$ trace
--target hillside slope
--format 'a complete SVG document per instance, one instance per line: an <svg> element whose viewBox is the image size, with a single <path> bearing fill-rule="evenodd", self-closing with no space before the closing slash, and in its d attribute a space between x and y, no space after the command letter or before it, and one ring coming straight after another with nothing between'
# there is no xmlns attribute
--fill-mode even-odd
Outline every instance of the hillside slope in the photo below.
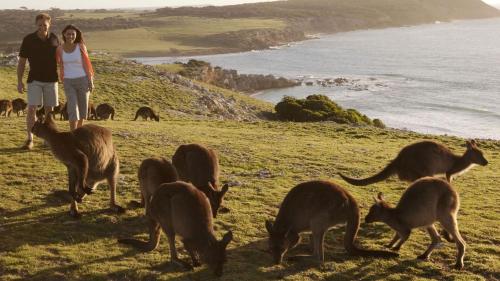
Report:
<svg viewBox="0 0 500 281"><path fill-rule="evenodd" d="M272 110L271 104L248 97L248 96L190 80L164 71L160 68L140 64L106 55L93 55L93 62L96 74L94 91L91 95L91 100L95 105L106 102L114 106L117 111L117 118L121 120L129 120L133 118L137 109L141 106L149 106L160 113L160 116L169 117L178 117L186 116L200 118L247 120L254 120L266 117ZM19 97L25 98L25 95L20 95L16 90L16 72L15 67L0 67L0 97L11 99ZM62 103L65 99L64 94L61 90L59 97Z"/></svg>

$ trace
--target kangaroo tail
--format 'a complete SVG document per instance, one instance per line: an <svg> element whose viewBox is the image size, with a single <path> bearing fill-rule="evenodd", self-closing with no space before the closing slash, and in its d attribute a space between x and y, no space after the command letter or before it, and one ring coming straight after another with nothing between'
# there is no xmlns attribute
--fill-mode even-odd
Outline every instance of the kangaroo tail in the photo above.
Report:
<svg viewBox="0 0 500 281"><path fill-rule="evenodd" d="M358 248L354 243L359 229L359 208L355 200L352 197L349 203L348 209L349 214L346 225L344 240L344 245L345 249L349 255L368 257L391 258L399 256L399 254L392 252L377 250L367 250Z"/></svg>
<svg viewBox="0 0 500 281"><path fill-rule="evenodd" d="M348 177L339 172L339 174L345 181L353 185L360 186L364 186L378 182L386 179L397 172L395 166L394 161L393 161L387 165L383 170L376 174L370 177L363 179L357 179Z"/></svg>

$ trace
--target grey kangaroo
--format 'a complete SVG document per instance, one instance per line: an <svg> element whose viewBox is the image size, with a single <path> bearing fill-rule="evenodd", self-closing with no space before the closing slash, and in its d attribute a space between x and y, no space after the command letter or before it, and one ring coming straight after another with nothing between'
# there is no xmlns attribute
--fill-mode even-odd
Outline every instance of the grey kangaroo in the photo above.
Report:
<svg viewBox="0 0 500 281"><path fill-rule="evenodd" d="M138 173L139 184L141 193L141 202L133 201L131 203L138 207L143 207L147 210L147 205L149 204L151 197L159 186L163 183L175 182L178 178L177 173L174 166L169 161L164 158L150 158L143 160L139 168Z"/></svg>
<svg viewBox="0 0 500 281"><path fill-rule="evenodd" d="M418 180L412 184L405 191L396 207L392 207L385 202L381 193L375 198L375 203L370 209L368 214L365 219L366 223L379 222L384 222L397 232L388 247L398 251L403 244L408 238L412 229L419 227L425 227L432 240L427 250L417 258L427 260L430 256L432 251L441 241L440 237L434 225L436 221L440 222L443 227L453 238L456 244L458 252L456 260L455 268L462 269L464 265L463 262L466 244L459 232L457 222L457 215L459 208L459 196L449 183L441 179L435 178L427 177Z"/></svg>
<svg viewBox="0 0 500 281"><path fill-rule="evenodd" d="M275 263L280 264L284 256L287 251L294 248L300 241L300 232L312 231L313 257L320 262L324 262L324 237L329 228L337 224L346 223L346 227L344 239L344 246L349 255L353 255L383 257L395 257L399 254L385 251L364 250L357 247L354 243L359 229L359 222L360 212L356 200L344 189L338 185L327 181L308 181L300 184L294 187L286 196L282 203L274 223L268 220L265 225L269 235L269 248Z"/></svg>
<svg viewBox="0 0 500 281"><path fill-rule="evenodd" d="M412 182L420 178L444 173L448 182L451 182L453 176L459 174L466 172L472 165L477 164L483 166L487 165L488 162L474 140L466 142L467 149L462 156L455 155L453 152L443 145L432 141L423 141L412 144L405 147L400 151L396 158L389 163L383 170L375 175L365 179L356 179L340 174L343 179L352 185L363 186L375 183L386 179L392 175L397 174L400 180Z"/></svg>
<svg viewBox="0 0 500 281"><path fill-rule="evenodd" d="M186 145L181 145L175 152L172 158L172 162L176 169L180 180L190 182L204 193L208 198L212 207L213 217L215 218L220 207L224 196L228 189L229 185L225 184L219 191L218 187L219 165L217 155L212 149L209 149L199 144L188 144Z"/></svg>
<svg viewBox="0 0 500 281"><path fill-rule="evenodd" d="M233 236L231 231L227 232L220 241L216 239L213 228L212 213L210 205L205 195L190 183L177 181L173 183L165 183L160 185L151 197L151 201L146 212L149 224L149 232L150 236L149 241L145 242L137 239L118 239L119 243L129 244L144 251L152 251L158 246L160 237L160 227L164 231L168 238L171 262L184 267L190 270L194 267L201 265L198 257L212 269L217 276L221 276L223 272L223 266L226 261L226 248ZM180 236L183 244L192 259L192 264L179 259L175 245L175 236Z"/></svg>
<svg viewBox="0 0 500 281"><path fill-rule="evenodd" d="M71 132L60 132L57 128L52 116L52 114L48 114L44 121L38 120L33 126L32 131L36 136L46 140L50 147L54 156L66 166L68 171L68 177L69 191L73 198L70 210L70 215L76 218L80 217L78 210L77 202L81 203L85 194L91 194L99 182L107 179L110 189L110 203L111 209L122 214L125 210L116 204L116 187L119 170L119 161L112 140L111 131L105 128L91 124L85 125Z"/></svg>
<svg viewBox="0 0 500 281"><path fill-rule="evenodd" d="M137 111L134 119L132 120L136 121L139 116L141 116L143 120L147 120L148 118L151 120L160 121L159 114L156 114L152 108L145 106L144 107L140 107Z"/></svg>

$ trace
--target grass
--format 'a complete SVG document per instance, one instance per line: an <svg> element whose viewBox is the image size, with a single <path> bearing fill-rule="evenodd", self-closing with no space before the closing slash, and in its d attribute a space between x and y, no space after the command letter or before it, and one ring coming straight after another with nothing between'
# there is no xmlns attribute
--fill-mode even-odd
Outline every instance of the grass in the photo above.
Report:
<svg viewBox="0 0 500 281"><path fill-rule="evenodd" d="M499 230L495 225L498 219L498 196L499 142L483 142L485 154L491 164L486 167L477 167L461 177L454 184L463 199L459 220L461 231L468 244L463 273L450 269L454 262L455 248L453 243L435 251L432 262L421 262L414 259L427 247L429 239L423 231L415 231L403 248L399 259L385 260L349 257L341 247L343 228L337 228L329 232L326 239L326 263L321 266L310 263L293 263L283 266L272 266L270 256L262 251L265 247L266 235L263 220L275 216L280 202L290 188L298 183L312 179L330 179L347 188L360 203L364 215L372 202L371 196L381 189L391 203L396 201L407 185L394 179L364 188L350 186L336 178L335 174L340 171L359 176L373 173L386 163L403 145L429 137L412 133L366 128L354 128L327 123L315 124L299 124L275 122L253 122L169 120L158 123L148 122L105 121L97 123L112 129L121 164L118 200L123 205L139 196L136 172L141 160L153 156L170 157L179 144L195 142L203 143L219 151L222 174L221 181L240 181L242 185L231 189L224 204L232 211L227 214L221 214L215 222L218 237L231 228L236 239L229 245L229 259L222 280L267 280L281 278L288 280L351 280L355 279L376 280L440 279L479 280L498 278ZM106 185L101 185L98 191L82 203L83 220L74 222L68 215L68 205L62 191L66 189L66 170L37 139L35 151L23 152L17 148L23 140L24 118L1 119L2 134L0 191L2 206L0 210L1 237L0 275L3 280L204 280L212 278L211 272L204 267L193 272L180 272L168 264L168 247L164 235L158 249L150 253L142 253L116 243L116 238L134 236L146 239L146 227L141 210L129 210L122 216L107 212L108 195ZM362 246L381 249L390 239L392 233L384 224L363 225L358 240ZM459 153L464 150L461 138L434 137ZM262 169L270 170L271 176L262 178L257 176ZM67 123L57 122L61 128L67 128ZM360 155L370 155L363 159Z"/></svg>
<svg viewBox="0 0 500 281"><path fill-rule="evenodd" d="M85 32L85 38L90 49L108 51L129 56L135 56L173 54L177 52L188 53L212 53L217 51L224 47L222 43L220 47L202 47L197 43L203 41L204 36L233 31L252 29L260 29L269 28L280 29L285 27L285 23L281 20L267 19L219 19L192 17L162 17L154 19L162 24L152 27L144 27L129 29L123 29L104 31Z"/></svg>
<svg viewBox="0 0 500 281"><path fill-rule="evenodd" d="M82 11L73 11L71 12L66 12L63 16L56 18L59 19L101 19L111 17L112 17L135 18L140 17L140 13L128 11L115 11L117 12L110 11L104 12Z"/></svg>
<svg viewBox="0 0 500 281"><path fill-rule="evenodd" d="M228 260L222 280L460 280L499 280L500 232L498 225L500 190L500 141L480 141L481 146L490 164L485 167L476 167L453 182L462 200L458 221L461 232L468 244L464 271L453 271L456 250L452 243L434 251L431 262L416 261L416 256L422 253L430 242L425 231L415 230L397 259L383 260L349 257L342 247L343 227L335 227L326 236L326 262L322 266L309 262L273 266L271 258L265 251L267 235L264 226L264 221L275 216L283 197L296 184L313 179L329 179L346 188L359 201L363 217L372 203L372 196L382 190L389 202L396 203L407 185L394 178L366 187L354 187L340 180L335 174L341 172L354 176L371 175L380 169L405 145L423 139L432 139L444 143L457 153L465 151L463 139L368 127L352 127L330 123L296 123L265 121L245 122L212 120L197 114L193 94L183 88L159 79L151 68L130 64L121 64L112 59L95 58L98 76L96 90L92 97L94 102L110 101L119 108L118 121L91 121L111 129L120 160L121 171L117 195L119 204L126 207L128 202L139 198L137 170L142 160L152 156L170 157L180 144L196 142L214 148L220 156L221 181L239 181L241 185L230 188L224 204L232 211L219 215L215 222L216 233L219 238L228 230L232 230L235 238L228 246ZM23 117L0 118L0 280L212 280L212 273L204 266L192 272L183 272L165 262L169 259L167 240L163 234L158 248L148 254L117 244L116 239L131 236L147 239L147 229L141 209L130 209L122 216L107 211L109 197L106 184L102 185L80 205L83 217L79 222L70 218L65 168L37 138L34 151L25 152L18 149L24 139L25 122ZM392 231L383 224L362 224L357 243L364 247L380 249L392 238ZM129 121L138 105L147 103L159 106L165 115L177 108L181 115L172 114L158 122ZM14 68L0 68L0 98L16 98ZM221 94L262 110L269 109L269 105L235 93L221 90ZM307 248L307 234L303 244L291 253L304 253ZM57 121L59 128L67 130L67 122ZM259 171L270 170L269 176ZM187 258L186 252L181 251L181 257Z"/></svg>

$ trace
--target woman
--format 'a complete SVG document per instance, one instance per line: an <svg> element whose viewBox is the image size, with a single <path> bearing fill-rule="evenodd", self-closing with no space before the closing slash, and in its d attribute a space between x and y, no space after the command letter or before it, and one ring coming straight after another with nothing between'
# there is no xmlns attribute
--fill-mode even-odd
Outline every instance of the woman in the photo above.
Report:
<svg viewBox="0 0 500 281"><path fill-rule="evenodd" d="M58 47L56 54L56 58L60 68L60 80L63 82L67 103L66 103L70 127L71 131L83 125L85 118L87 120L89 96L94 87L93 80L94 73L83 38L81 31L73 25L68 25L63 29L62 34L64 43Z"/></svg>

